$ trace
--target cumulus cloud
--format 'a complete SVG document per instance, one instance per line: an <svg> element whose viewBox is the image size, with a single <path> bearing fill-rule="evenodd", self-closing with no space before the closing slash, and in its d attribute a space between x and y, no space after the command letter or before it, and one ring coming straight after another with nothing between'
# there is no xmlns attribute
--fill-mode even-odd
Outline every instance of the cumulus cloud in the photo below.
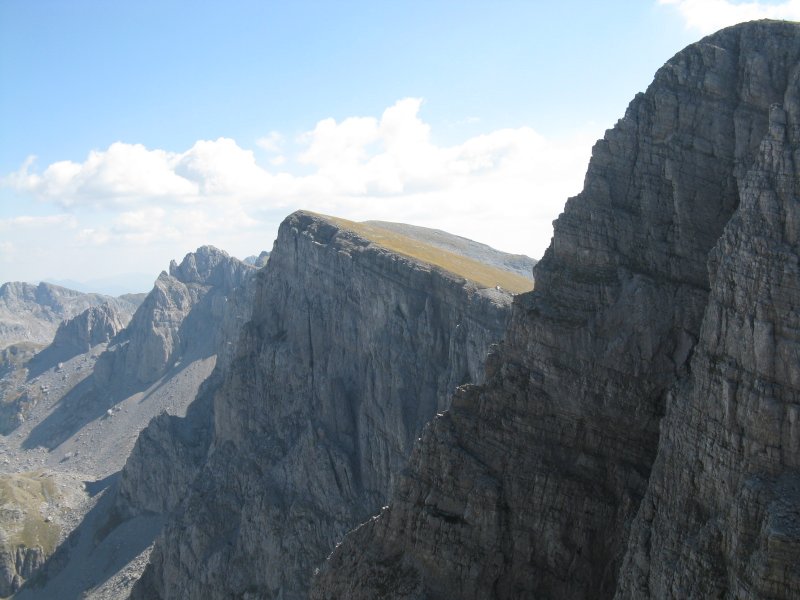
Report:
<svg viewBox="0 0 800 600"><path fill-rule="evenodd" d="M684 20L687 28L706 34L737 23L766 18L773 19L800 20L800 0L785 0L781 2L734 2L730 0L658 0L659 4L674 6Z"/></svg>
<svg viewBox="0 0 800 600"><path fill-rule="evenodd" d="M401 221L448 230L507 250L539 256L550 241L552 220L558 215L568 195L578 193L597 131L562 139L549 139L526 127L501 129L472 137L456 145L442 145L432 142L431 127L421 118L422 100L408 97L387 108L381 115L322 120L289 144L283 134L272 132L255 142L268 155L260 162L255 152L228 138L200 140L183 152L147 148L140 144L114 143L106 150L90 152L83 162L60 161L38 170L33 158L0 181L1 186L57 209L59 214L34 223L42 232L38 239L56 238L61 247L89 248L104 246L109 258L127 252L129 257L161 253L161 263L209 242L242 257L270 247L280 221L291 211L303 208L356 220L377 219ZM11 229L13 224L0 221L0 228Z"/></svg>
<svg viewBox="0 0 800 600"><path fill-rule="evenodd" d="M183 198L197 193L196 185L174 172L179 156L162 150L148 150L142 145L117 142L104 151L91 151L84 162L62 161L51 164L41 173L31 172L35 159L31 157L25 162L19 171L4 178L3 183L21 191L28 192L40 198L50 200L65 207L81 204L115 203L124 204L146 198Z"/></svg>

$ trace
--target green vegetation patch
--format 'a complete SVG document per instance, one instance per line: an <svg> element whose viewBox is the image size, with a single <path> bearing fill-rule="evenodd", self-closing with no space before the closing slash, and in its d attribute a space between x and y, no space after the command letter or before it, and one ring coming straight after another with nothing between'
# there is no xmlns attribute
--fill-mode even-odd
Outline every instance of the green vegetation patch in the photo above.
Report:
<svg viewBox="0 0 800 600"><path fill-rule="evenodd" d="M60 537L60 528L46 517L48 512L60 497L56 483L51 477L41 472L0 474L0 530L4 534L0 539L5 547L13 552L20 545L30 548L40 546L46 555L51 554L55 549Z"/></svg>
<svg viewBox="0 0 800 600"><path fill-rule="evenodd" d="M484 288L500 287L505 290L516 294L530 291L533 287L533 282L525 277L485 264L475 260L419 241L371 223L359 223L336 217L324 216L341 228L349 230L370 241L392 251L432 265L464 278Z"/></svg>

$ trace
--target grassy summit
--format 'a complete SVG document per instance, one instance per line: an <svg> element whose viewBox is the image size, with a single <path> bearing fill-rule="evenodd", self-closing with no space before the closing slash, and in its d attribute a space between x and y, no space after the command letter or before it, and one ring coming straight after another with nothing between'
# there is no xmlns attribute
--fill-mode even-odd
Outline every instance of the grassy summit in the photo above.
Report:
<svg viewBox="0 0 800 600"><path fill-rule="evenodd" d="M366 239L390 250L435 266L464 278L484 288L492 288L499 285L503 289L516 294L529 291L533 288L533 282L519 275L482 263L478 261L428 244L382 227L374 223L359 223L336 217L324 216L341 228L349 230Z"/></svg>

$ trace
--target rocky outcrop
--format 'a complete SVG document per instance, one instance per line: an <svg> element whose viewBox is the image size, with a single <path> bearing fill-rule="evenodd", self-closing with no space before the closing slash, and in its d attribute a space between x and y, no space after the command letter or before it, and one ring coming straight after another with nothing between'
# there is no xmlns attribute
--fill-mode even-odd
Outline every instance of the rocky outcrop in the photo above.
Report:
<svg viewBox="0 0 800 600"><path fill-rule="evenodd" d="M216 368L200 387L196 397L188 406L184 417L162 413L153 418L139 436L121 474L117 497L113 509L116 516L125 519L145 514L168 514L175 509L183 498L207 455L213 432L213 398L233 358L242 326L251 316L256 287L255 268L233 270L210 265L215 259L188 255L180 267L171 266L171 273L185 281L214 286L210 302L197 304L186 318L187 325L183 334L185 347L195 355L208 344L204 352L214 351ZM185 336L198 334L198 327L202 331L200 341Z"/></svg>
<svg viewBox="0 0 800 600"><path fill-rule="evenodd" d="M782 53L766 57L777 68L760 83L766 100L781 100L769 109L769 129L760 145L755 163L740 184L740 205L708 259L711 291L689 373L671 392L650 484L635 521L621 574L618 598L800 598L800 311L800 205L800 167L795 158L800 150L800 33L796 27L777 29L769 44L782 47Z"/></svg>
<svg viewBox="0 0 800 600"><path fill-rule="evenodd" d="M49 395L48 386L42 382L33 382L45 371L52 368L58 369L62 363L78 355L90 352L93 347L106 343L125 327L132 314L127 303L107 303L88 308L78 315L64 321L59 325L52 343L37 353L26 351L26 343L13 344L2 351L0 367L0 434L7 435L26 420L31 411L43 397Z"/></svg>
<svg viewBox="0 0 800 600"><path fill-rule="evenodd" d="M80 354L86 353L99 344L106 344L120 332L124 329L130 320L133 313L128 311L121 312L116 306L109 304L102 304L87 309L78 315L62 322L58 328L52 343L48 347L41 351L29 365L30 376L35 376L45 369L49 368Z"/></svg>
<svg viewBox="0 0 800 600"><path fill-rule="evenodd" d="M12 550L4 548L0 549L0 596L5 597L10 596L21 588L26 579L30 578L33 573L45 563L45 553L39 545L32 548L21 545Z"/></svg>
<svg viewBox="0 0 800 600"><path fill-rule="evenodd" d="M213 395L213 433L209 453L184 501L152 553L151 563L132 596L139 598L232 597L305 598L311 574L346 531L378 511L387 498L395 473L401 468L426 420L446 407L452 390L461 383L480 380L484 353L506 325L511 295L479 287L460 277L370 242L335 220L302 212L291 215L282 225L267 266L257 274L254 314L242 333L237 354ZM155 448L168 438L166 421L147 433L156 437ZM181 462L188 452L162 451ZM156 511L174 503L174 499L152 506Z"/></svg>
<svg viewBox="0 0 800 600"><path fill-rule="evenodd" d="M185 496L207 455L213 432L213 396L220 383L221 374L225 369L220 365L205 382L183 417L162 413L153 418L137 438L136 443L122 470L110 521L125 520L141 515L167 515L176 509Z"/></svg>
<svg viewBox="0 0 800 600"><path fill-rule="evenodd" d="M660 69L648 91L635 97L622 120L595 145L582 194L569 200L556 224L552 244L535 270L537 290L517 298L505 341L489 359L486 384L460 388L449 411L428 426L382 515L357 528L333 553L314 584L313 599L576 598L797 597L800 529L797 476L798 352L798 174L796 163L800 125L800 25L760 21L727 29L685 49Z"/></svg>
<svg viewBox="0 0 800 600"><path fill-rule="evenodd" d="M100 385L108 385L112 382L126 381L135 386L146 385L156 380L179 361L199 358L213 355L230 340L226 337L230 331L238 331L238 327L223 321L236 317L226 307L230 295L247 281L256 269L209 245L185 256L180 265L172 261L168 273L162 272L156 281L154 287L137 310L128 326L99 359L95 367L95 378Z"/></svg>
<svg viewBox="0 0 800 600"><path fill-rule="evenodd" d="M51 346L57 349L62 349L71 356L87 352L95 345L108 342L126 326L131 317L131 313L122 313L113 306L108 304L103 304L96 307L91 307L80 314L60 324Z"/></svg>
<svg viewBox="0 0 800 600"><path fill-rule="evenodd" d="M16 342L31 342L45 345L50 343L59 325L62 321L73 317L90 307L109 303L121 312L133 312L135 305L128 300L97 294L79 292L55 285L42 282L37 285L18 282L9 282L0 286L0 349Z"/></svg>
<svg viewBox="0 0 800 600"><path fill-rule="evenodd" d="M269 259L269 251L262 251L258 256L254 255L249 256L242 260L246 263L259 268L260 268L266 265Z"/></svg>
<svg viewBox="0 0 800 600"><path fill-rule="evenodd" d="M26 473L0 474L0 597L11 596L43 565L47 557L52 553L62 534L62 528L67 513L83 500L82 484L78 489L74 478L58 476L52 473L39 471Z"/></svg>
<svg viewBox="0 0 800 600"><path fill-rule="evenodd" d="M24 537L5 550L0 543L0 583L4 563L22 565L10 574L10 586L28 580L21 594L29 598L77 597L138 557L152 542L162 523L160 515L169 511L183 495L209 445L212 420L210 398L205 391L215 387L215 378L204 385L216 362L224 367L231 359L237 334L252 312L254 269L212 247L204 247L170 266L170 275L163 273L126 328L114 335L121 323L111 307L94 308L63 324L53 343L28 363L31 376L39 369L43 372L20 387L29 390L17 400L33 409L14 437L3 439L1 452L10 470L30 463L29 453L36 453L35 464L48 464L59 473L74 472L98 480L86 485L97 498L87 505L70 511L69 538L60 545L40 548ZM149 369L143 371L135 362L144 357ZM112 349L95 358L103 345L109 343ZM15 560L20 552L38 559ZM201 398L188 409L199 390ZM0 409L0 428L5 413ZM0 500L0 519L4 510Z"/></svg>

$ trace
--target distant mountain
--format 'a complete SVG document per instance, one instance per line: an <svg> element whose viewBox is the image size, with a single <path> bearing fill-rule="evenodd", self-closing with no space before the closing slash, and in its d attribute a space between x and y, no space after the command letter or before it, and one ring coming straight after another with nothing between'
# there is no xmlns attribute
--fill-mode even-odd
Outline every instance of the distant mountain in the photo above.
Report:
<svg viewBox="0 0 800 600"><path fill-rule="evenodd" d="M255 266L259 268L264 266L267 262L269 258L270 252L268 251L262 251L258 256L252 255L247 257L242 261L246 264Z"/></svg>
<svg viewBox="0 0 800 600"><path fill-rule="evenodd" d="M122 312L132 313L136 306L135 301L94 293L86 293L43 282L37 285L23 282L8 282L0 286L0 349L13 343L24 342L46 345L51 342L60 323L64 320L75 316L89 307L107 303L117 308Z"/></svg>
<svg viewBox="0 0 800 600"><path fill-rule="evenodd" d="M108 522L117 492L116 475L130 453L138 434L151 421L169 425L177 414L183 416L217 362L229 361L235 348L233 344L252 307L250 282L258 270L215 248L205 245L161 273L149 295L126 295L118 304L139 305L133 317L110 304L96 305L61 323L51 344L34 355L38 347L20 342L0 352L0 434L0 470L29 475L0 477L0 504L9 493L13 500L0 515L0 530L16 534L7 545L0 534L0 598L15 590L36 573L85 512L93 507L54 562L47 562L47 572L38 581L54 580L40 592L30 585L18 593L23 597L76 597L88 587L87 578L120 570L151 543L160 526L159 516L143 516L126 520L126 527L110 532ZM178 494L184 490L186 475L168 468L166 477ZM21 533L32 528L47 533L47 544ZM210 418L207 412L194 410L204 427ZM65 508L64 494L75 502ZM208 436L198 436L200 448ZM63 495L50 493L55 486Z"/></svg>

